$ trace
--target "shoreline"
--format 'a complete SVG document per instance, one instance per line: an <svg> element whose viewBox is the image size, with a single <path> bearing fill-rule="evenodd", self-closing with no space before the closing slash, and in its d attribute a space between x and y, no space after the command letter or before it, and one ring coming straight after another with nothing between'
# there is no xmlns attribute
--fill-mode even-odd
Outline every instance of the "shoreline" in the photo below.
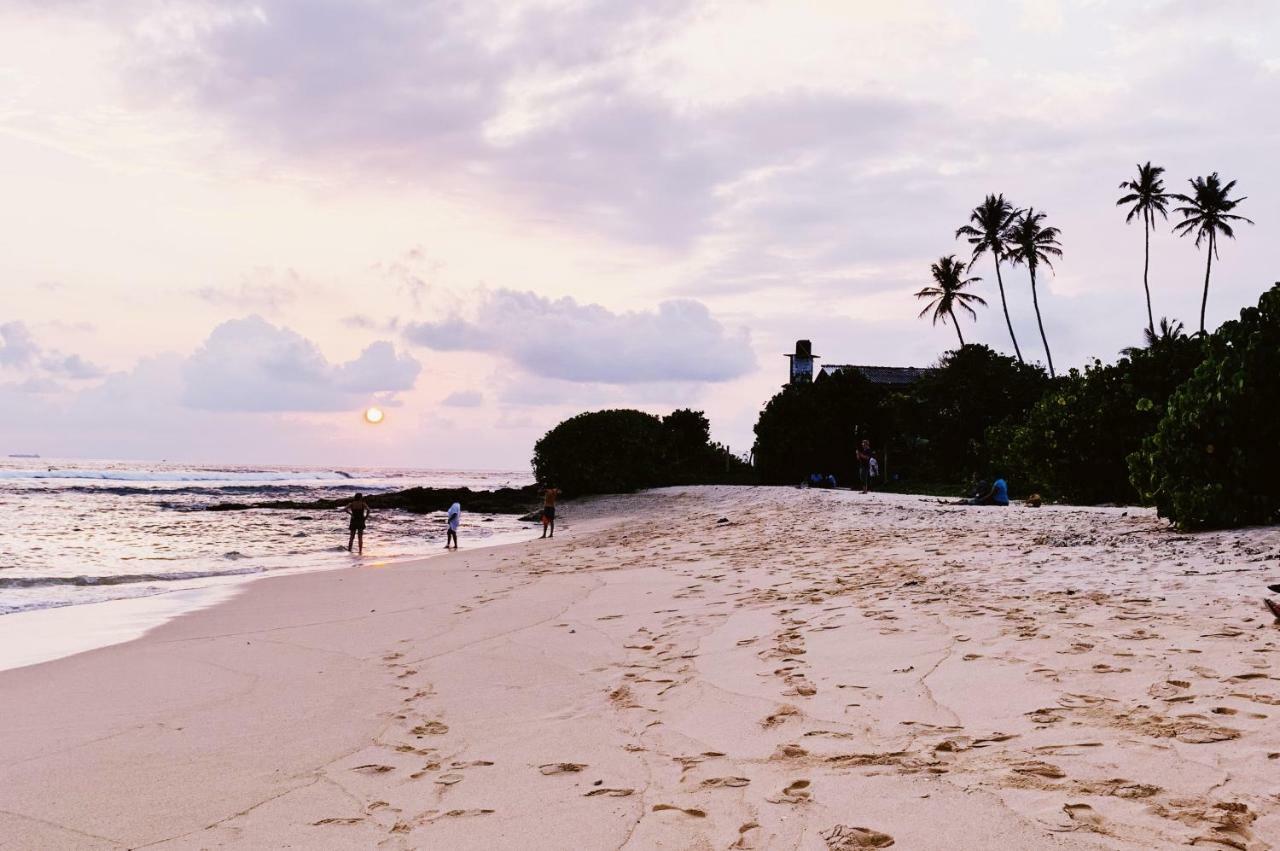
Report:
<svg viewBox="0 0 1280 851"><path fill-rule="evenodd" d="M401 557L382 558L370 556L367 561L343 565L300 566L201 578L202 585L161 591L146 595L38 608L0 615L0 672L56 660L69 656L138 639L152 630L187 614L218 605L241 593L256 581L308 573L378 568L433 560L447 554L434 552ZM468 549L499 547L520 542L516 532L490 534Z"/></svg>
<svg viewBox="0 0 1280 851"><path fill-rule="evenodd" d="M21 847L588 848L652 847L941 848L1044 847L1082 849L1213 845L1258 850L1280 831L1280 801L1273 792L1280 747L1280 679L1270 668L1280 637L1257 598L1280 570L1280 528L1188 535L1165 532L1152 512L1127 509L990 509L920 503L916 497L772 488L677 488L575 503L571 526L553 540L474 549L424 563L270 576L219 605L173 619L136 640L0 674L1 833Z"/></svg>

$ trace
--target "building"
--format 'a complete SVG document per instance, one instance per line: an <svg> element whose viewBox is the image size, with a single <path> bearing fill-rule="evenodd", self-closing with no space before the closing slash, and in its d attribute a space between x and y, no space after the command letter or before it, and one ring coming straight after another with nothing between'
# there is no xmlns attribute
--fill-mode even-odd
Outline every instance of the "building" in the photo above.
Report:
<svg viewBox="0 0 1280 851"><path fill-rule="evenodd" d="M820 358L813 354L811 340L796 340L796 352L785 355L790 361L789 384L809 383L845 370L857 370L874 384L885 386L903 386L912 384L920 378L932 372L933 368L899 367L850 364L824 364L814 375L815 361Z"/></svg>

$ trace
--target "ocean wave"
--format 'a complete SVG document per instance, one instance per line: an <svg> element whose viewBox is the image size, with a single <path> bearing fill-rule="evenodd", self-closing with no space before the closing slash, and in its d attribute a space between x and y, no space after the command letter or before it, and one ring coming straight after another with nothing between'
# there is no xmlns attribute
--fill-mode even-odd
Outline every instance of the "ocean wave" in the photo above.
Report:
<svg viewBox="0 0 1280 851"><path fill-rule="evenodd" d="M192 571L158 574L124 574L104 576L67 576L5 577L0 578L0 589L12 589L66 586L91 587L143 583L177 581L228 576L246 575L264 572L266 568L258 567L250 567L237 569L205 571Z"/></svg>
<svg viewBox="0 0 1280 851"><path fill-rule="evenodd" d="M57 488L58 493L81 493L97 495L104 494L125 496L136 495L156 496L177 495L189 495L222 497L238 494L288 494L321 490L355 490L358 486L341 484L267 484L251 485L231 483L224 485L199 485L171 487L160 485L153 487L122 485L69 485Z"/></svg>
<svg viewBox="0 0 1280 851"><path fill-rule="evenodd" d="M340 471L250 471L194 470L126 470L66 468L43 470L21 469L0 469L0 479L114 481L137 482L229 482L340 482L353 480L353 476Z"/></svg>

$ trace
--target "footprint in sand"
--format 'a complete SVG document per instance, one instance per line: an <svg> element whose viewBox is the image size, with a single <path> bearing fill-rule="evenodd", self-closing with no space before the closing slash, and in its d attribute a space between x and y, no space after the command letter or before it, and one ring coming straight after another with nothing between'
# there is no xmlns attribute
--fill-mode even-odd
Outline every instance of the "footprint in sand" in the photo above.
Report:
<svg viewBox="0 0 1280 851"><path fill-rule="evenodd" d="M456 784L460 782L464 779L464 775L457 773L449 773L436 778L435 783L442 785L448 786Z"/></svg>
<svg viewBox="0 0 1280 851"><path fill-rule="evenodd" d="M738 836L734 843L730 846L730 849L751 849L756 847L754 839L754 832L759 830L760 825L755 822L747 822L740 826L738 830Z"/></svg>
<svg viewBox="0 0 1280 851"><path fill-rule="evenodd" d="M426 735L443 735L448 733L449 727L441 721L429 721L412 728L410 732L419 737Z"/></svg>
<svg viewBox="0 0 1280 851"><path fill-rule="evenodd" d="M751 782L747 777L731 777L709 778L702 781L701 786L708 788L733 787L742 787L747 785Z"/></svg>
<svg viewBox="0 0 1280 851"><path fill-rule="evenodd" d="M805 778L793 782L789 785L778 795L766 799L769 803L790 804L806 804L812 800L812 795L809 789L811 782Z"/></svg>
<svg viewBox="0 0 1280 851"><path fill-rule="evenodd" d="M761 722L761 726L767 729L783 723L790 717L798 714L799 710L795 707L790 705L784 705L775 712L765 718Z"/></svg>
<svg viewBox="0 0 1280 851"><path fill-rule="evenodd" d="M1060 779L1066 777L1066 773L1059 767L1043 761L1034 760L1014 764L1011 768L1016 774L1031 775L1052 779Z"/></svg>
<svg viewBox="0 0 1280 851"><path fill-rule="evenodd" d="M377 764L367 764L352 768L351 770L371 774L377 774L389 772L394 770L392 766Z"/></svg>
<svg viewBox="0 0 1280 851"><path fill-rule="evenodd" d="M539 766L539 771L544 775L553 775L567 773L576 773L580 772L588 766L586 764L570 763L552 763Z"/></svg>
<svg viewBox="0 0 1280 851"><path fill-rule="evenodd" d="M659 803L652 807L652 812L669 811L677 811L693 817L702 818L706 818L706 812L700 809L690 809L678 807L674 805Z"/></svg>
<svg viewBox="0 0 1280 851"><path fill-rule="evenodd" d="M836 825L821 834L829 851L853 851L866 848L886 848L895 844L894 838L888 834L862 827L854 827L842 825Z"/></svg>
<svg viewBox="0 0 1280 851"><path fill-rule="evenodd" d="M597 788L585 793L584 797L606 796L611 797L624 797L632 795L636 791L632 788Z"/></svg>
<svg viewBox="0 0 1280 851"><path fill-rule="evenodd" d="M422 816L419 820L423 824L430 823L445 818L472 817L493 814L496 810L488 808L473 808L471 809L456 809L442 812L430 811Z"/></svg>
<svg viewBox="0 0 1280 851"><path fill-rule="evenodd" d="M331 818L325 818L310 824L313 826L332 825L349 825L358 823L363 821L364 819L360 817L335 817Z"/></svg>
<svg viewBox="0 0 1280 851"><path fill-rule="evenodd" d="M1101 817L1090 805L1081 803L1073 804L1069 803L1063 806L1063 810L1072 822L1070 830L1088 830L1098 832L1103 832L1103 821Z"/></svg>

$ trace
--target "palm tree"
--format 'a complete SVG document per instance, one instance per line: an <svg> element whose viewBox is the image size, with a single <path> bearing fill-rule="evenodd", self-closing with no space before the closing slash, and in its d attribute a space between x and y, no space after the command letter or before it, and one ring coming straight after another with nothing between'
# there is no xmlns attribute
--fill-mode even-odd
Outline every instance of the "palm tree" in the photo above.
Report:
<svg viewBox="0 0 1280 851"><path fill-rule="evenodd" d="M1153 349L1167 344L1175 340L1185 339L1184 323L1179 320L1172 320L1163 316L1159 324L1159 331L1144 328L1144 345L1127 347L1121 350L1121 355L1131 358L1145 350Z"/></svg>
<svg viewBox="0 0 1280 851"><path fill-rule="evenodd" d="M1140 217L1144 224L1145 251L1144 256L1144 282L1149 322L1148 329L1154 336L1155 328L1148 278L1149 264L1150 234L1156 212L1167 220L1167 204L1175 197L1165 192L1161 176L1166 169L1152 165L1149 160L1145 165L1138 165L1138 179L1122 182L1119 186L1126 194L1116 201L1117 206L1132 205L1126 214L1126 223L1132 222L1135 217Z"/></svg>
<svg viewBox="0 0 1280 851"><path fill-rule="evenodd" d="M1051 377L1055 377L1054 367L1038 304L1036 273L1038 264L1042 262L1052 269L1051 257L1062 257L1062 251L1058 239L1060 232L1058 228L1042 225L1045 214L1030 208L1020 214L1008 231L1009 250L1008 257L1013 264L1025 264L1029 269L1034 306Z"/></svg>
<svg viewBox="0 0 1280 851"><path fill-rule="evenodd" d="M973 246L971 259L968 265L971 269L982 254L989 251L993 257L1004 315L1019 364L1023 360L1009 314L1000 269L1001 260L1007 256L1007 230L1019 212L1001 195L987 195L982 204L972 210L969 219L970 223L956 230L956 239L963 237Z"/></svg>
<svg viewBox="0 0 1280 851"><path fill-rule="evenodd" d="M1194 191L1193 195L1176 194L1171 196L1185 205L1174 209L1183 216L1183 220L1174 226L1174 232L1183 237L1195 233L1195 244L1198 248L1204 239L1208 241L1206 271L1200 318L1200 335L1205 334L1205 318L1212 260L1217 254L1217 239L1218 233L1234 239L1232 221L1241 221L1253 224L1252 220L1230 212L1247 198L1230 199L1229 194L1237 182L1233 180L1222 186L1216 171L1207 177L1197 177L1189 181Z"/></svg>
<svg viewBox="0 0 1280 851"><path fill-rule="evenodd" d="M942 256L937 263L931 264L931 273L936 286L926 287L915 293L915 298L932 300L920 311L918 319L932 312L933 324L944 323L949 317L955 328L962 348L965 344L954 310L957 306L966 311L976 320L977 316L971 304L986 306L985 300L975 294L964 292L965 288L982 280L978 277L965 277L966 264L957 260L954 255Z"/></svg>

